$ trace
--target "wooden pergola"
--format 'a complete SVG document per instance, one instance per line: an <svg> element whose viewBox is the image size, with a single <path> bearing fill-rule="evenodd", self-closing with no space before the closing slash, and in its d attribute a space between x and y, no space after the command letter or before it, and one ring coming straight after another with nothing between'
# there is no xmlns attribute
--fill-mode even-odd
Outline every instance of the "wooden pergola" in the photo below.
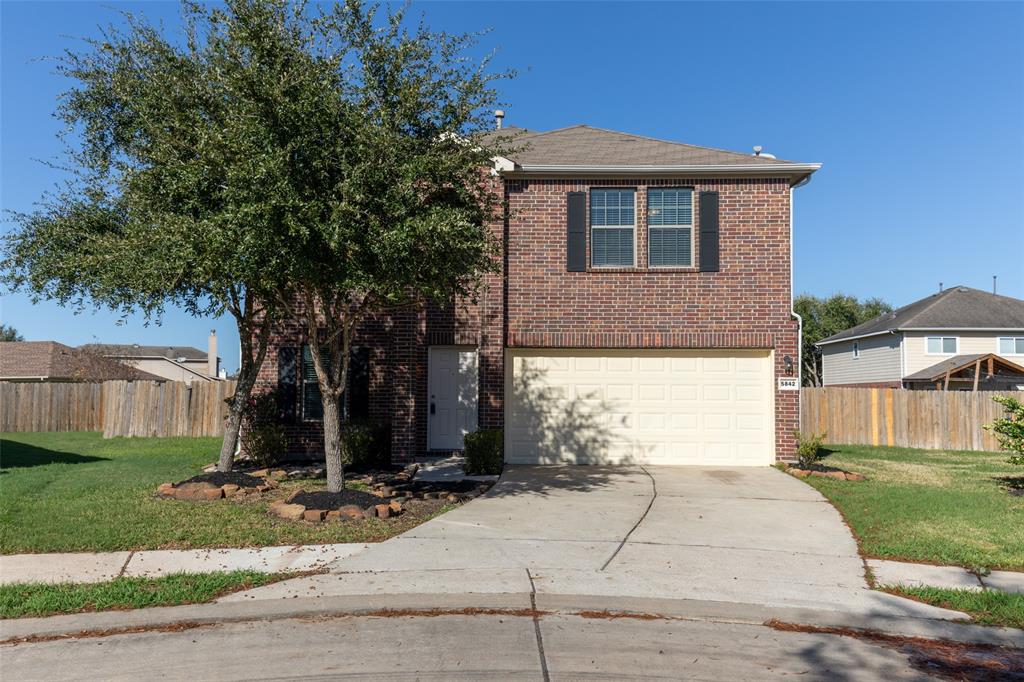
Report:
<svg viewBox="0 0 1024 682"><path fill-rule="evenodd" d="M907 383L932 384L935 390L950 390L951 385L954 389L963 390L964 384L970 384L972 391L979 391L979 385L990 385L994 383L1024 383L1024 367L993 353L983 355L965 356L950 359L906 378Z"/></svg>

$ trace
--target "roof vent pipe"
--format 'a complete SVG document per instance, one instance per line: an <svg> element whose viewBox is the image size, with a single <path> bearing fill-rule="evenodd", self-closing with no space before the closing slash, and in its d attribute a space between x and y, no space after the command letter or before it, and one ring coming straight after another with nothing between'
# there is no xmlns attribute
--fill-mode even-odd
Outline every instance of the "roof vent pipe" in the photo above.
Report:
<svg viewBox="0 0 1024 682"><path fill-rule="evenodd" d="M496 129L502 129L503 121L505 114L504 110L499 109L494 111Z"/></svg>
<svg viewBox="0 0 1024 682"><path fill-rule="evenodd" d="M939 293L942 293L943 289L943 284L940 280L939 285Z"/></svg>
<svg viewBox="0 0 1024 682"><path fill-rule="evenodd" d="M993 275L992 278L993 282L992 289L993 296L997 294L997 275Z"/></svg>

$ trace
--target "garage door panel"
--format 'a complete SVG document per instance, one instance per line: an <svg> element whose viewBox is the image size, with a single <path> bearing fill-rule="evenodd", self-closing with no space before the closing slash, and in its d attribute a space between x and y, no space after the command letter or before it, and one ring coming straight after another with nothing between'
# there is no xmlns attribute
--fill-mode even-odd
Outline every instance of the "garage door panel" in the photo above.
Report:
<svg viewBox="0 0 1024 682"><path fill-rule="evenodd" d="M506 405L506 459L519 463L624 463L765 465L771 463L773 442L772 369L769 351L534 351L513 351L508 366L512 371Z"/></svg>

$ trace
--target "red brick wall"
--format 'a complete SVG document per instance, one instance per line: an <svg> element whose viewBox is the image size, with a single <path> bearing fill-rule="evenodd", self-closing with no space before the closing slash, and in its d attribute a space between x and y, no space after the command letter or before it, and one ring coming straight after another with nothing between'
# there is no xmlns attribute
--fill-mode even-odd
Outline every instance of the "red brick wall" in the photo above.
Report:
<svg viewBox="0 0 1024 682"><path fill-rule="evenodd" d="M789 184L784 180L512 180L507 187L509 209L507 343L512 347L646 348L774 348L777 376L786 376L783 359L787 354L797 363L798 326L790 314ZM585 272L566 272L566 192L587 191L595 187L635 187L637 204L636 261L635 268L590 268ZM699 207L697 192L711 190L720 192L720 272L700 273L697 268L647 269L646 188L653 186L685 186L694 188L694 263L699 262ZM798 391L776 391L776 449L778 457L790 456L795 446L792 431L798 427Z"/></svg>
<svg viewBox="0 0 1024 682"><path fill-rule="evenodd" d="M776 377L787 376L783 359L787 354L798 363L798 328L790 313L789 186L786 180L718 180L667 180L511 180L505 184L508 218L491 226L494 234L508 244L503 255L503 274L488 275L479 301L399 313L363 331L357 343L372 344L371 414L392 421L394 458L401 462L423 453L427 447L427 350L429 345L476 345L480 350L480 427L503 427L504 347L647 348L769 348L775 351ZM695 190L694 221L699 226L698 191L713 190L720 192L720 273L700 273L697 268L647 269L646 191L648 186L690 186ZM593 269L578 273L566 272L566 192L613 186L637 188L637 262L635 268ZM791 458L795 446L793 432L798 426L798 391L776 391L776 453L779 458ZM323 448L318 424L300 424L293 428L295 449ZM273 347L261 374L261 387L276 383L276 353ZM298 346L304 337L300 329L288 325L274 342ZM699 253L699 228L694 227L695 264Z"/></svg>

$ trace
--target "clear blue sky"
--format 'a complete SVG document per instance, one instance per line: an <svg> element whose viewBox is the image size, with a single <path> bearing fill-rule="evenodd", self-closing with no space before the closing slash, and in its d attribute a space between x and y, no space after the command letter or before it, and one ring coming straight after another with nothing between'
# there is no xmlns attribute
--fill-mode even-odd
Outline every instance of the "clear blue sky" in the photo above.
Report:
<svg viewBox="0 0 1024 682"><path fill-rule="evenodd" d="M423 2L414 5L434 28L458 31L492 28L483 46L500 48L497 65L519 68L521 76L504 86L508 123L543 130L579 123L744 152L757 143L781 158L825 163L812 182L795 193L795 290L820 295L842 292L904 304L937 290L939 281L988 289L997 273L1000 292L1024 299L1024 4L1018 3L629 3L479 3ZM19 3L2 1L2 205L25 211L59 176L35 159L52 159L59 152L52 115L56 96L65 86L46 62L31 61L77 45L69 36L96 35L98 24L116 20L115 7L125 7L177 26L176 3ZM49 304L32 305L23 296L4 296L2 318L31 339L55 339L72 345L90 341L204 345L209 328L217 327L226 367L237 368L237 337L230 320L194 320L181 313L170 314L161 328L146 328L135 318L118 327L116 315L88 313L78 316Z"/></svg>

